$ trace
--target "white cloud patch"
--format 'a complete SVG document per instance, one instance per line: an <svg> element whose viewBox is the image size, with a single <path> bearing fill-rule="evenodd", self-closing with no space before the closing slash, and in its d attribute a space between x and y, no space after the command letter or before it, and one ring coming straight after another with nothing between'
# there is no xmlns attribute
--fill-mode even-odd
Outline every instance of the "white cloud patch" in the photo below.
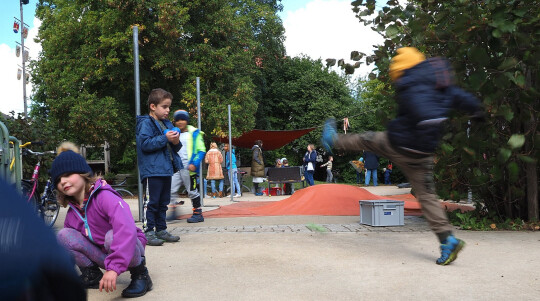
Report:
<svg viewBox="0 0 540 301"><path fill-rule="evenodd" d="M17 80L17 71L22 64L22 52L20 57L16 57L16 50L6 44L0 44L0 91L2 91L2 97L0 101L0 112L7 114L11 111L15 111L17 113L24 113L23 90L23 80ZM29 60L36 60L41 50L41 45L34 42L34 38L38 35L38 29L41 24L40 20L35 17L34 22L35 26L29 29L28 36L25 40L25 45L29 50ZM27 83L26 89L28 109L30 106L30 101L32 94L32 83ZM20 35L14 35L18 41L20 42ZM26 68L28 71L28 63Z"/></svg>
<svg viewBox="0 0 540 301"><path fill-rule="evenodd" d="M323 62L326 58L344 59L349 62L351 51L356 50L370 55L373 51L373 45L383 43L382 37L357 19L352 11L351 0L314 0L298 10L289 12L283 17L286 39L285 44L288 55L292 57L304 54L314 59L322 58ZM360 70L356 70L355 74L364 75L368 73L373 65L367 67L363 64Z"/></svg>

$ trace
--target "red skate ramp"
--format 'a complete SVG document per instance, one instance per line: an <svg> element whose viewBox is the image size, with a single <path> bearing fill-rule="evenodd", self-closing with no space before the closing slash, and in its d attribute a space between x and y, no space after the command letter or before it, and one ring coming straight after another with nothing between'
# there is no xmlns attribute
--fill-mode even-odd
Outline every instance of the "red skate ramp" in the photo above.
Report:
<svg viewBox="0 0 540 301"><path fill-rule="evenodd" d="M291 197L280 201L258 202L241 202L227 206L223 206L218 209L203 213L205 217L237 217L260 216L304 215L343 216L352 216L359 215L360 209L359 200L376 200L385 199L400 200L405 202L404 206L406 215L420 215L421 213L419 204L414 197L409 198L390 196L380 196L372 194L366 190L352 185L334 184L321 184L296 191Z"/></svg>

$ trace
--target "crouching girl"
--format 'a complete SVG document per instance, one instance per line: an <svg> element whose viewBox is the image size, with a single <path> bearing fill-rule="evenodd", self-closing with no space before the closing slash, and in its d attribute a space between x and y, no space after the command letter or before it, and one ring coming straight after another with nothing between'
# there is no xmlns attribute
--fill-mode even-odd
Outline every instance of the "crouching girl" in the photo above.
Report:
<svg viewBox="0 0 540 301"><path fill-rule="evenodd" d="M138 297L143 295L152 288L152 282L145 265L144 248L146 244L146 239L143 233L135 224L129 206L112 187L100 179L92 176L92 170L82 156L78 154L75 146L70 143L64 143L58 149L58 155L54 161L49 172L57 190L57 196L61 204L68 209L63 229L58 232L57 241L71 253L82 274L81 279L86 288L98 288L107 292L116 291L116 282L118 275L128 270L131 274L131 282L127 288L122 291L122 297ZM105 270L104 275L100 268Z"/></svg>

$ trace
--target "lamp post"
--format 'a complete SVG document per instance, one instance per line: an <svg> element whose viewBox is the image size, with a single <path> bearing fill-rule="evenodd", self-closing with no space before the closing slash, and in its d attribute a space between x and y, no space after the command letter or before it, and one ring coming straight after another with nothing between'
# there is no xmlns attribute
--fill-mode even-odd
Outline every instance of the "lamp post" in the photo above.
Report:
<svg viewBox="0 0 540 301"><path fill-rule="evenodd" d="M28 117L27 110L26 84L27 84L26 76L25 63L25 59L24 50L25 52L24 41L25 37L24 36L25 28L23 16L23 5L29 4L29 0L19 0L20 4L20 10L21 32L20 30L21 35L22 63L22 72L23 92L24 114L25 119Z"/></svg>

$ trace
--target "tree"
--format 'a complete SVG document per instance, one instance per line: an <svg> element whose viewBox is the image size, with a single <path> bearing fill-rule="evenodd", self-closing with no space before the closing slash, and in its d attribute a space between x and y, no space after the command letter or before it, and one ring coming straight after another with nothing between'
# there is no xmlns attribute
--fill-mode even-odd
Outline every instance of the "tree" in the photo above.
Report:
<svg viewBox="0 0 540 301"><path fill-rule="evenodd" d="M47 114L48 120L66 132L66 138L79 143L98 144L107 139L110 143L114 160L133 161L134 115L135 111L132 43L132 27L139 26L139 49L142 110L146 113L145 99L152 88L161 87L174 94L173 109L187 109L195 118L196 108L195 77L201 77L202 130L209 135L222 135L227 127L227 104L231 104L236 126L235 135L252 129L257 108L255 78L260 72L257 62L283 55L283 27L276 12L282 8L277 0L253 0L235 1L217 0L205 1L145 0L98 1L39 0L36 16L43 21L38 37L43 51L34 66L34 82L37 87L34 100L37 104L32 111Z"/></svg>
<svg viewBox="0 0 540 301"><path fill-rule="evenodd" d="M540 1L428 1L411 1L405 6L400 6L398 1L391 0L379 11L375 10L375 0L352 2L353 10L359 19L383 35L386 39L383 45L376 46L374 55L365 57L365 63L375 62L377 77L389 85L387 73L389 63L397 48L403 46L415 46L428 56L444 56L449 58L455 70L458 84L477 94L482 101L489 116L485 125L469 124L466 116L455 116L437 154L438 159L435 176L438 181L438 192L442 197L460 200L471 189L478 200L484 204L488 210L510 218L519 217L533 220L538 219L538 164L540 141L538 119L540 106L538 86L540 82L540 51L530 45L537 45L540 31Z"/></svg>
<svg viewBox="0 0 540 301"><path fill-rule="evenodd" d="M307 57L285 57L270 61L272 66L262 68L262 74L257 83L261 88L260 102L256 117L256 128L271 130L288 130L315 127L321 126L326 118L332 116L340 118L355 114L357 106L347 86L347 78L327 69L320 60L313 60ZM321 129L317 129L278 150L271 152L266 152L265 156L271 159L287 157L291 165L301 165L303 156L308 143L319 144ZM343 166L351 158L345 157ZM337 162L334 167L340 168Z"/></svg>
<svg viewBox="0 0 540 301"><path fill-rule="evenodd" d="M350 117L351 131L357 132L370 130L373 131L384 131L386 124L390 119L395 110L395 104L392 100L393 94L387 92L385 83L377 79L370 80L368 79L359 79L353 88L358 107L356 115Z"/></svg>

